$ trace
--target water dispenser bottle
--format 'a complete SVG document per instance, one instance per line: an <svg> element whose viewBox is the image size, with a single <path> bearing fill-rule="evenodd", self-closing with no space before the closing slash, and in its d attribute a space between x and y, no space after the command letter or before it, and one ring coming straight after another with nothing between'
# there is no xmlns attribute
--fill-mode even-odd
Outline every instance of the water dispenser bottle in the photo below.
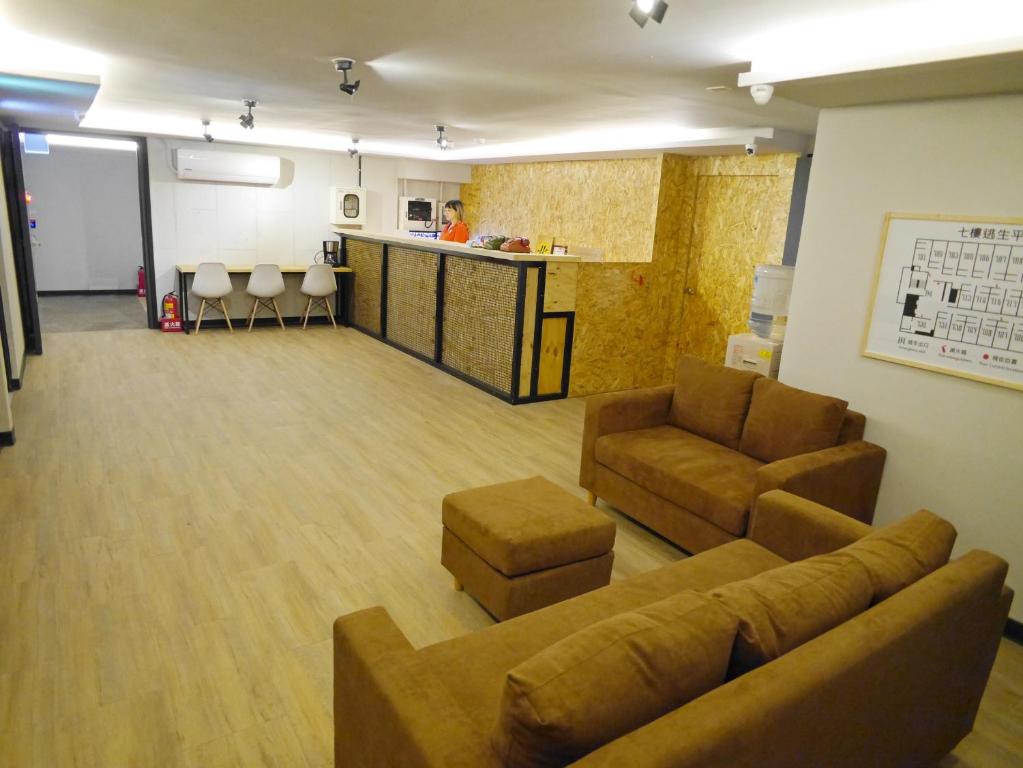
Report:
<svg viewBox="0 0 1023 768"><path fill-rule="evenodd" d="M753 293L748 324L751 331L759 337L776 341L783 341L785 334L794 266L762 265L756 267L753 282Z"/></svg>

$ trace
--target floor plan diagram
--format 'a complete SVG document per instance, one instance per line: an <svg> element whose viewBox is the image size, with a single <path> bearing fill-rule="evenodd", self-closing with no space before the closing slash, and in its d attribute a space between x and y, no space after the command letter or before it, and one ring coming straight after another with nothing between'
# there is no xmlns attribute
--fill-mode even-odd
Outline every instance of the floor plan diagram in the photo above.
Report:
<svg viewBox="0 0 1023 768"><path fill-rule="evenodd" d="M923 217L887 214L874 299L862 353L867 356L1023 389L1023 221L957 220L945 216Z"/></svg>

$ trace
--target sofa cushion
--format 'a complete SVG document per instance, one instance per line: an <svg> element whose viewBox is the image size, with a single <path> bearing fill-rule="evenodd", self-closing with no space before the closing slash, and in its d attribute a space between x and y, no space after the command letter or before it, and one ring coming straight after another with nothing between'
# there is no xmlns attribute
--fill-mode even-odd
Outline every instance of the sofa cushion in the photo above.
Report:
<svg viewBox="0 0 1023 768"><path fill-rule="evenodd" d="M752 503L757 469L762 466L761 462L711 441L675 427L665 426L601 436L596 442L595 453L598 462L651 492L668 500L711 522L732 535L740 536L744 533Z"/></svg>
<svg viewBox="0 0 1023 768"><path fill-rule="evenodd" d="M733 449L738 448L743 427L750 404L754 381L761 376L754 372L738 370L719 365L712 365L694 357L682 356L676 370L675 389L668 418L670 424Z"/></svg>
<svg viewBox="0 0 1023 768"><path fill-rule="evenodd" d="M429 646L417 652L423 663L429 666L481 732L488 733L491 729L509 670L554 643L598 621L660 601L687 589L703 592L723 584L784 565L785 561L765 548L746 539L739 539L691 557L614 583L608 586L475 632ZM465 663L466 658L474 659L470 666Z"/></svg>
<svg viewBox="0 0 1023 768"><path fill-rule="evenodd" d="M740 623L732 658L731 675L741 674L770 661L857 615L870 605L873 589L866 567L856 558L844 553L830 553L794 563L716 588L710 594L736 615Z"/></svg>
<svg viewBox="0 0 1023 768"><path fill-rule="evenodd" d="M660 602L598 622L550 646L508 672L491 745L507 767L565 766L595 749L659 717L710 690L724 682L737 624L735 617L714 600L695 592L684 592Z"/></svg>
<svg viewBox="0 0 1023 768"><path fill-rule="evenodd" d="M846 401L797 389L768 378L760 378L754 383L752 400L742 433L739 449L743 453L767 463L836 446L847 408Z"/></svg>
<svg viewBox="0 0 1023 768"><path fill-rule="evenodd" d="M874 531L839 551L857 558L865 566L872 582L874 602L880 602L948 563L957 534L956 529L948 522L927 510L920 510L898 522Z"/></svg>

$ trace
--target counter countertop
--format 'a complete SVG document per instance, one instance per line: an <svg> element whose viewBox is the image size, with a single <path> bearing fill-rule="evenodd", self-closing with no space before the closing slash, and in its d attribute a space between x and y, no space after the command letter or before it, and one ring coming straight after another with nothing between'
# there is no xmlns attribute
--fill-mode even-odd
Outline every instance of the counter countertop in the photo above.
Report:
<svg viewBox="0 0 1023 768"><path fill-rule="evenodd" d="M512 253L471 247L462 244L424 238L406 237L368 232L363 230L354 230L335 227L334 232L342 236L376 242L381 242L397 246L412 247L444 253L498 259L515 262L527 261L532 262L542 261L547 262L578 262L582 260L579 256L569 254L561 255L530 253Z"/></svg>
<svg viewBox="0 0 1023 768"><path fill-rule="evenodd" d="M303 273L307 271L311 265L279 264L281 274L288 274ZM256 265L227 264L225 266L229 274L238 274L251 273ZM190 274L195 273L197 269L198 264L176 264L176 269L180 272ZM353 271L347 267L337 266L331 270L336 273L345 273Z"/></svg>

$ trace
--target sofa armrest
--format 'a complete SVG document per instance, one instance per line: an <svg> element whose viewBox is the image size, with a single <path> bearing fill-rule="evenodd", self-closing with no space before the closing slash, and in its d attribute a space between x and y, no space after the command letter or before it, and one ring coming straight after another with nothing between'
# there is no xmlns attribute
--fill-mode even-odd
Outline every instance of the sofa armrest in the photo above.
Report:
<svg viewBox="0 0 1023 768"><path fill-rule="evenodd" d="M385 609L377 607L340 617L334 623L334 699L335 767L397 765L413 767L484 766L494 761L486 734L479 734L447 689L422 661Z"/></svg>
<svg viewBox="0 0 1023 768"><path fill-rule="evenodd" d="M871 527L832 509L784 491L774 490L760 496L755 502L747 537L788 561L794 561L837 550L861 538L871 531Z"/></svg>
<svg viewBox="0 0 1023 768"><path fill-rule="evenodd" d="M673 384L656 387L593 396L587 400L584 425L579 485L593 491L595 463L595 443L600 436L616 433L659 426L666 424L675 388Z"/></svg>
<svg viewBox="0 0 1023 768"><path fill-rule="evenodd" d="M755 498L770 490L781 489L818 503L868 524L872 521L886 455L885 449L871 443L860 440L830 448L777 461L763 466L757 472Z"/></svg>

